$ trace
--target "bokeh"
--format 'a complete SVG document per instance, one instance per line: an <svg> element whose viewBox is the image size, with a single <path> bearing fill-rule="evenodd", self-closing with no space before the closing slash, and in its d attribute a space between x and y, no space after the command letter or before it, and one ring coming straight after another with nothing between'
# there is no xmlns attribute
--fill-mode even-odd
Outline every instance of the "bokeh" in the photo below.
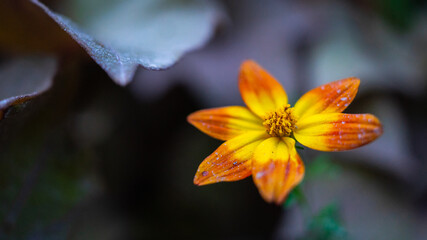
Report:
<svg viewBox="0 0 427 240"><path fill-rule="evenodd" d="M43 1L1 0L0 10L0 239L105 240L130 239L427 239L427 50L427 4L420 0L341 1L337 0L238 0L208 1L185 0L95 1L47 0ZM359 91L346 113L373 113L382 121L384 133L378 140L359 149L336 153L298 149L306 167L305 180L289 196L283 205L268 204L260 196L250 177L242 181L197 187L193 183L193 177L200 162L222 143L193 128L186 120L187 115L199 109L231 105L244 105L238 89L237 80L240 63L252 58L270 72L285 88L292 104L305 92L324 83L352 76L362 79Z"/></svg>

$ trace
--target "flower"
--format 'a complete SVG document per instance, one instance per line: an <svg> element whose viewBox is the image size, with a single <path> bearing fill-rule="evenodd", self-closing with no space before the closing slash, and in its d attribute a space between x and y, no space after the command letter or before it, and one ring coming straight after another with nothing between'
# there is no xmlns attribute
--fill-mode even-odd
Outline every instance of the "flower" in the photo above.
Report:
<svg viewBox="0 0 427 240"><path fill-rule="evenodd" d="M341 113L353 100L357 92L360 80L356 78L343 79L320 86L308 92L299 99L293 108L288 103L287 94L281 85L266 71L253 61L247 60L241 66L239 77L239 88L243 99L248 107L234 106L201 110L190 114L186 120L203 132L215 138L226 141L201 163L194 178L194 184L203 185L225 181L237 181L252 175L254 182L263 198L268 202L282 203L290 191L302 181L305 172L304 165L295 148L295 139L301 144L313 149L323 151L342 151L356 148L371 142L382 134L382 127L380 121L374 116L370 114L349 114Z"/></svg>

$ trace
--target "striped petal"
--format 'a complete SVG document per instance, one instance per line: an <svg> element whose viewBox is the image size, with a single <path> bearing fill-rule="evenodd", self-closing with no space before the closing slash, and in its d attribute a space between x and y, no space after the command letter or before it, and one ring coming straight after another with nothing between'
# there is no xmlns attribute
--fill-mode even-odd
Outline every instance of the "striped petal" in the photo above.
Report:
<svg viewBox="0 0 427 240"><path fill-rule="evenodd" d="M203 132L215 138L225 141L249 131L260 131L265 130L262 124L262 120L248 109L240 106L232 106L228 107L216 108L211 109L201 110L193 113L188 116L187 119L190 123Z"/></svg>
<svg viewBox="0 0 427 240"><path fill-rule="evenodd" d="M297 122L296 127L294 131L294 135L297 141L310 148L322 151L339 151L353 149L369 143L374 140L382 134L382 127L380 121L374 116L370 114L354 114L332 113L326 114L319 114L304 118Z"/></svg>
<svg viewBox="0 0 427 240"><path fill-rule="evenodd" d="M239 77L239 88L244 101L250 110L260 117L262 117L268 113L286 105L288 101L286 93L282 86L272 76L256 63L250 60L246 60L241 66Z"/></svg>
<svg viewBox="0 0 427 240"><path fill-rule="evenodd" d="M360 80L356 78L348 78L326 84L318 87L310 91L305 94L296 102L294 110L295 114L301 118L310 116L315 114L324 113L339 113L346 109L348 105L352 102L357 92L360 82Z"/></svg>
<svg viewBox="0 0 427 240"><path fill-rule="evenodd" d="M256 147L267 137L268 137L264 130L261 132L252 132L246 133L225 142L201 163L194 178L194 184L199 185L203 185L225 181L235 181L243 179L251 175L251 171L252 165L250 160Z"/></svg>
<svg viewBox="0 0 427 240"><path fill-rule="evenodd" d="M291 190L302 181L304 174L304 166L295 148L295 141L290 138L275 138L277 137L264 140L256 149L252 161L252 173L253 179L262 197L268 202L274 202L278 204L282 203Z"/></svg>

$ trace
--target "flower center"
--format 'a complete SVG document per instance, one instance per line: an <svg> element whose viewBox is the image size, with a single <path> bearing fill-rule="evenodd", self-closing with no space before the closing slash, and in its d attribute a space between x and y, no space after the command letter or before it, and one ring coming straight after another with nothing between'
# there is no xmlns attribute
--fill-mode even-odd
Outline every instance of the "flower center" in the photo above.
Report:
<svg viewBox="0 0 427 240"><path fill-rule="evenodd" d="M279 109L264 116L264 120L263 124L266 128L267 133L271 135L271 136L278 137L290 136L295 127L296 119L295 115L293 113L293 107L292 109L288 103L287 105Z"/></svg>

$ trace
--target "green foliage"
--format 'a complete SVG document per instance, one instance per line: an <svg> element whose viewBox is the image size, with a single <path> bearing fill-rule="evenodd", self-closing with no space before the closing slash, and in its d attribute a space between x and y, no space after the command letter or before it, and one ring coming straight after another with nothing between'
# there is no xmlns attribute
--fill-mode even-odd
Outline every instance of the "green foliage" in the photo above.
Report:
<svg viewBox="0 0 427 240"><path fill-rule="evenodd" d="M289 208L293 206L298 203L301 204L305 203L305 196L299 184L298 186L293 189L289 194L286 200L283 204L284 209L285 208Z"/></svg>
<svg viewBox="0 0 427 240"><path fill-rule="evenodd" d="M298 205L300 208L306 222L306 227L304 235L299 240L343 240L348 239L348 234L340 218L339 206L335 203L332 203L326 206L313 216L303 191L302 185L300 184L290 193L283 205L284 208L289 208ZM307 167L305 182L310 181L316 181L316 178L335 178L340 174L341 168L332 162L328 154L321 154L313 161Z"/></svg>
<svg viewBox="0 0 427 240"><path fill-rule="evenodd" d="M330 204L325 207L319 211L317 215L312 218L307 227L307 231L304 237L300 238L302 240L340 240L349 239L347 232L341 221L339 211L337 204Z"/></svg>

